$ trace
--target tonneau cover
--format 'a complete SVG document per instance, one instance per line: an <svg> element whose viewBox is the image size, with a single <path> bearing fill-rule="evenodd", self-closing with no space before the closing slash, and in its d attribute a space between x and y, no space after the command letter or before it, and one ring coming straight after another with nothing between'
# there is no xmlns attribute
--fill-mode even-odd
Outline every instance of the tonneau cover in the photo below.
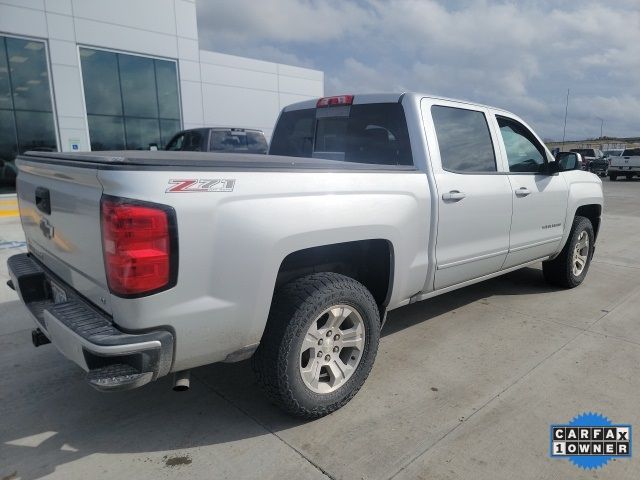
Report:
<svg viewBox="0 0 640 480"><path fill-rule="evenodd" d="M257 154L202 152L125 150L121 151L69 152L49 152L29 151L16 158L24 160L51 163L73 163L73 166L100 169L143 169L147 167L151 169L190 169L235 170L306 170L310 169L323 170L397 170L410 171L416 168L412 166L371 164L349 162L316 158L304 158Z"/></svg>

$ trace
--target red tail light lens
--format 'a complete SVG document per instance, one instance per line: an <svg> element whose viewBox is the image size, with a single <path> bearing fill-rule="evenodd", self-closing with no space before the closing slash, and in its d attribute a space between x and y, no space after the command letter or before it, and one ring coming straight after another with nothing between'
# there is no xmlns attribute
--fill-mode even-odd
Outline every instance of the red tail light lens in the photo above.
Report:
<svg viewBox="0 0 640 480"><path fill-rule="evenodd" d="M139 296L152 293L169 288L175 284L177 251L177 239L175 235L175 214L172 208L160 205L111 197L103 197L101 204L101 213L103 250L108 286L113 294L121 296Z"/></svg>
<svg viewBox="0 0 640 480"><path fill-rule="evenodd" d="M316 108L320 108L332 106L352 105L354 96L352 95L339 95L341 96L336 96L320 98L317 102Z"/></svg>

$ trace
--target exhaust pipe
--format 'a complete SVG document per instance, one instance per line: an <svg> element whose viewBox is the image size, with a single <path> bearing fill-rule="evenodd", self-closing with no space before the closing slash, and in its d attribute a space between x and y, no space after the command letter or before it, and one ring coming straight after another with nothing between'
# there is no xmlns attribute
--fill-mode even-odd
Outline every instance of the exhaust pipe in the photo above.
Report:
<svg viewBox="0 0 640 480"><path fill-rule="evenodd" d="M183 370L185 371L176 372L174 375L174 383L173 390L178 392L185 391L189 390L190 386L190 370Z"/></svg>
<svg viewBox="0 0 640 480"><path fill-rule="evenodd" d="M32 340L34 347L38 347L47 344L51 343L51 340L38 328L33 330L32 330L31 334Z"/></svg>

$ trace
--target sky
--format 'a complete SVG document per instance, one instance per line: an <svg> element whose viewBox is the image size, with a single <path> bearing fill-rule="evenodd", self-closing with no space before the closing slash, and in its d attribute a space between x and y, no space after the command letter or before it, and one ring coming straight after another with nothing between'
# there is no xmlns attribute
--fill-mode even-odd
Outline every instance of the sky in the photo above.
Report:
<svg viewBox="0 0 640 480"><path fill-rule="evenodd" d="M599 138L602 124L604 136L640 137L640 0L614 0L595 2L576 0L528 0L522 1L450 0L198 0L197 5L200 48L322 70L325 74L325 94L413 91L480 102L512 111L522 117L545 139L562 140L567 88L570 92L566 139Z"/></svg>

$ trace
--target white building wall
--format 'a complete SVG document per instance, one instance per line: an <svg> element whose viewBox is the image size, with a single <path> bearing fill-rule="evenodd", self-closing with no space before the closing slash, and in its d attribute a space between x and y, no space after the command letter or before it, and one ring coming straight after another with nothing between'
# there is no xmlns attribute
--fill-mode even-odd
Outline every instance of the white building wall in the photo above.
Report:
<svg viewBox="0 0 640 480"><path fill-rule="evenodd" d="M323 72L206 51L200 51L200 72L203 100L202 101L204 125L237 126L262 129L269 138L279 111L288 104L303 100L323 96L324 86Z"/></svg>
<svg viewBox="0 0 640 480"><path fill-rule="evenodd" d="M323 72L199 50L195 0L0 0L0 34L33 37L47 41L60 148L64 151L70 150L71 143L77 142L82 150L89 150L89 142L78 50L78 45L177 60L178 64L183 124L185 128L204 126L229 125L263 129L269 137L280 109L289 103L323 95Z"/></svg>

